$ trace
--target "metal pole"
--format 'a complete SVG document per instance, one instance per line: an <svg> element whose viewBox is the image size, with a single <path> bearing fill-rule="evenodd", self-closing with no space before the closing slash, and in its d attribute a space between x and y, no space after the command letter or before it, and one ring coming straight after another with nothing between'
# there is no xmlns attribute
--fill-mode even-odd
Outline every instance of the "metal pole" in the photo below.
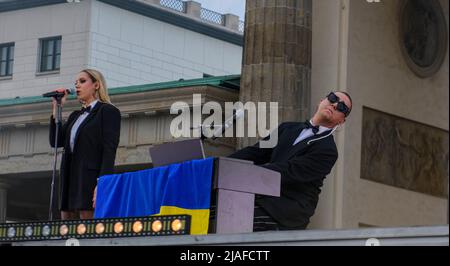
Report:
<svg viewBox="0 0 450 266"><path fill-rule="evenodd" d="M54 117L56 126L55 131L54 153L54 157L53 168L51 186L50 196L49 215L49 221L53 221L53 212L52 212L54 204L54 186L56 178L58 149L58 140L59 128L61 124L62 118L61 109L62 109L61 105L61 101L62 97L58 96L55 97L55 98L57 102L56 115L56 117Z"/></svg>

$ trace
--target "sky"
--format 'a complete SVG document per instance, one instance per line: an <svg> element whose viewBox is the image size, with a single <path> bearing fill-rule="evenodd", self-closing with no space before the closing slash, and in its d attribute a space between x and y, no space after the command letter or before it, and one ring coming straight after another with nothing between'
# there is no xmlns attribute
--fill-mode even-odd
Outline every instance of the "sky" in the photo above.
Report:
<svg viewBox="0 0 450 266"><path fill-rule="evenodd" d="M239 16L240 20L244 20L245 16L245 1L247 0L193 0L200 3L201 3L202 7L222 14L231 13Z"/></svg>

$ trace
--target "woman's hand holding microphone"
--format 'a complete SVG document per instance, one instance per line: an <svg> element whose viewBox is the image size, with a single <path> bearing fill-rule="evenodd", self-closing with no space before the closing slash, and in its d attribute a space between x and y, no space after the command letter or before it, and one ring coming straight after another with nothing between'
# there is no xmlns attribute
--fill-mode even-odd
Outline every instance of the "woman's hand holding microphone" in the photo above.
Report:
<svg viewBox="0 0 450 266"><path fill-rule="evenodd" d="M64 93L64 95L61 99L61 107L63 106L66 101L69 94L69 91L67 89L63 88L59 88L55 90L55 92L62 93ZM53 96L52 98L53 116L54 117L56 116L57 102L55 98Z"/></svg>

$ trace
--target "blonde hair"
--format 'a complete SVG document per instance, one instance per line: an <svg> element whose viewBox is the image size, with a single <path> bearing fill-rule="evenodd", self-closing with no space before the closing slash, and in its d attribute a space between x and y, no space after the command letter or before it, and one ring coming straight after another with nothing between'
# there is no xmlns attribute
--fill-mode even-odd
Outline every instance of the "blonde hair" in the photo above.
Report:
<svg viewBox="0 0 450 266"><path fill-rule="evenodd" d="M99 101L104 102L111 104L110 97L109 97L105 79L102 73L96 70L92 69L83 69L83 70L79 72L83 72L89 75L93 82L98 82L99 86L98 90L96 90L96 96Z"/></svg>

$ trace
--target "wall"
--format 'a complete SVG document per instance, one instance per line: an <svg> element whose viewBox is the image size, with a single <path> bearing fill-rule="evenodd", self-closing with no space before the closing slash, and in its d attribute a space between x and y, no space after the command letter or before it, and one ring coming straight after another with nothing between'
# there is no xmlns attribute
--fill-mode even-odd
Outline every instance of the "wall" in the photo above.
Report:
<svg viewBox="0 0 450 266"><path fill-rule="evenodd" d="M0 99L39 95L43 93L61 86L69 86L73 84L74 76L87 62L87 56L86 51L88 44L88 40L89 12L88 11L89 1L85 1L75 4L59 4L0 13L0 43L15 42L15 53L12 79L4 80L0 80ZM37 75L39 40L41 38L56 36L62 35L61 60L60 74L41 75Z"/></svg>
<svg viewBox="0 0 450 266"><path fill-rule="evenodd" d="M313 22L312 31L312 63L311 86L311 116L315 111L320 101L331 91L338 89L344 91L346 90L346 66L348 23L348 10L340 7L345 6L346 1L324 0L314 0L312 18ZM309 228L342 228L343 193L343 178L342 171L345 158L343 158L342 153L345 148L343 138L345 136L346 128L354 122L351 118L346 124L334 133L336 143L340 154L339 158L331 172L325 179L316 212L312 218Z"/></svg>
<svg viewBox="0 0 450 266"><path fill-rule="evenodd" d="M351 119L358 123L353 123L347 129L348 134L344 137L349 143L344 155L346 159L345 170L345 178L348 184L345 191L344 226L349 227L355 227L360 223L379 226L430 225L448 223L447 200L428 195L365 180L359 179L361 162L361 137L362 107L365 106L404 118L448 131L449 89L449 81L448 76L449 70L448 51L444 62L439 72L428 78L423 79L416 76L407 66L400 50L399 31L399 10L401 1L384 1L378 4L368 4L361 1L350 0L350 11L348 59L348 88L354 98L356 108ZM441 4L447 20L447 33L448 31L448 1L442 0Z"/></svg>
<svg viewBox="0 0 450 266"><path fill-rule="evenodd" d="M241 70L242 47L181 28L147 17L114 7L97 1L92 1L91 39L89 66L100 69L104 72L110 87L143 84L182 79L202 78L204 74L216 75L239 74Z"/></svg>
<svg viewBox="0 0 450 266"><path fill-rule="evenodd" d="M331 174L327 177L316 213L309 228L354 228L360 226L406 226L446 224L448 212L446 199L361 179L361 155L363 107L367 107L424 124L448 131L449 88L448 73L448 52L440 71L430 78L423 79L416 76L407 66L401 54L399 36L399 0L376 3L356 0L321 0L313 2L313 33L312 104L316 103L329 91L336 88L350 92L354 103L352 113L345 125L335 135L340 156ZM446 16L448 29L448 1L440 1Z"/></svg>
<svg viewBox="0 0 450 266"><path fill-rule="evenodd" d="M59 4L0 13L0 43L15 42L15 53L12 79L0 79L0 99L39 95L55 88L72 86L78 71L87 67L98 69L104 73L109 87L146 84L182 79L202 78L204 73L214 75L239 74L241 70L242 47L153 19L94 0L85 0L78 3ZM61 68L58 74L37 75L39 38L62 35ZM175 12L172 16L180 16Z"/></svg>

